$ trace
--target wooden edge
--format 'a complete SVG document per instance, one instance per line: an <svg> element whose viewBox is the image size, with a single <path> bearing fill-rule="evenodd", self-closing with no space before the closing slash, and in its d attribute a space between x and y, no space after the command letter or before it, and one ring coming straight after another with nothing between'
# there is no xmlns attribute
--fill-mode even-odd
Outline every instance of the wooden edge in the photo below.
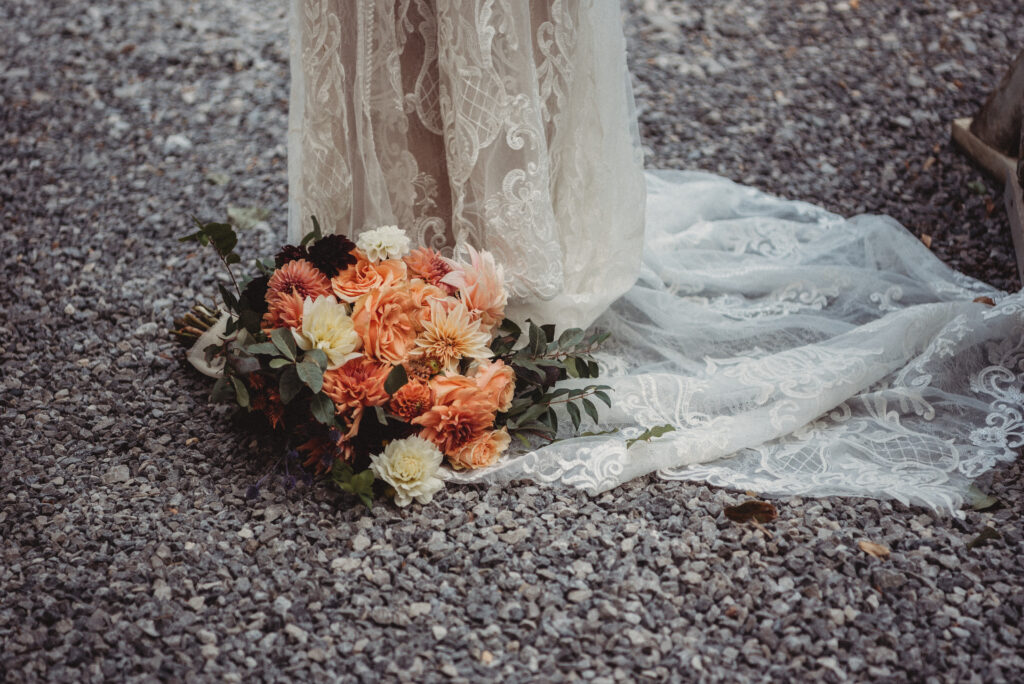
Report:
<svg viewBox="0 0 1024 684"><path fill-rule="evenodd" d="M992 148L978 138L969 130L973 118L968 117L954 120L952 127L952 138L964 151L970 157L987 171L996 179L1001 182L1006 180L1008 172L1016 174L1017 161Z"/></svg>
<svg viewBox="0 0 1024 684"><path fill-rule="evenodd" d="M1011 237L1014 247L1020 280L1024 284L1024 191L1017 179L1015 168L1007 172L1005 179L1006 183L1004 193L1006 208L1009 216Z"/></svg>

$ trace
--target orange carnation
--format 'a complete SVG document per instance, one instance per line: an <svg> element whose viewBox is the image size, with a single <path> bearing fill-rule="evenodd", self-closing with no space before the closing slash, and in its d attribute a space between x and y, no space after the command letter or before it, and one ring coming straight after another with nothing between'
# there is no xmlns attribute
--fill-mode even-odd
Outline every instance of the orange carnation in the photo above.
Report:
<svg viewBox="0 0 1024 684"><path fill-rule="evenodd" d="M321 296L327 296L331 294L331 284L329 279L313 265L304 259L296 259L285 264L274 272L268 283L268 289L276 293L298 294L301 298L309 297L314 300ZM268 304L271 296L268 292Z"/></svg>
<svg viewBox="0 0 1024 684"><path fill-rule="evenodd" d="M403 362L408 356L414 345L417 335L417 315L416 306L405 287L386 287L372 290L357 301L353 310L352 318L354 329L363 341L364 353L379 360L395 364Z"/></svg>
<svg viewBox="0 0 1024 684"><path fill-rule="evenodd" d="M330 283L334 293L340 300L351 303L372 290L390 285L406 278L407 271L405 263L401 260L391 259L374 263L368 260L363 252L355 249L352 253L358 258L356 264L348 267L333 278Z"/></svg>
<svg viewBox="0 0 1024 684"><path fill-rule="evenodd" d="M263 316L261 326L263 330L285 327L299 329L301 326L304 302L303 296L297 292L276 292L269 289L267 294L268 310Z"/></svg>
<svg viewBox="0 0 1024 684"><path fill-rule="evenodd" d="M323 390L334 403L336 412L350 420L349 432L344 436L349 439L357 434L364 407L381 406L388 402L389 396L383 387L391 368L363 356L351 360L336 369L327 371L324 376Z"/></svg>
<svg viewBox="0 0 1024 684"><path fill-rule="evenodd" d="M424 413L431 408L434 402L434 396L429 384L416 380L410 380L393 395L389 405L390 411L403 420L408 422Z"/></svg>
<svg viewBox="0 0 1024 684"><path fill-rule="evenodd" d="M476 364L476 371L472 378L477 386L495 406L497 411L503 412L508 410L511 406L513 399L515 387L515 371L500 359L495 361L481 361Z"/></svg>
<svg viewBox="0 0 1024 684"><path fill-rule="evenodd" d="M454 469L468 469L479 468L493 465L509 446L510 438L506 428L498 430L486 432L474 440L466 444L453 455L449 457L449 461Z"/></svg>
<svg viewBox="0 0 1024 684"><path fill-rule="evenodd" d="M449 456L455 454L468 443L476 439L492 426L495 418L493 406L471 380L468 386L464 386L458 375L447 378L439 376L438 382L433 383L436 404L427 412L409 422L424 427L419 436L436 444L442 452Z"/></svg>
<svg viewBox="0 0 1024 684"><path fill-rule="evenodd" d="M410 270L433 286L443 289L445 295L452 295L457 291L455 287L441 281L445 276L452 271L452 268L444 257L439 253L427 247L423 247L410 253L404 260Z"/></svg>

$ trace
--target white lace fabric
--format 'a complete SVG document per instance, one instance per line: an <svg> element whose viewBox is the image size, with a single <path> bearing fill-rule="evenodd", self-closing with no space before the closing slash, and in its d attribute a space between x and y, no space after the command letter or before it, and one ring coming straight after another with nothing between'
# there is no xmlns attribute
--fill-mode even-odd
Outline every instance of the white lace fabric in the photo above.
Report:
<svg viewBox="0 0 1024 684"><path fill-rule="evenodd" d="M289 148L291 239L305 231L312 213L329 229L351 235L366 226L397 222L418 242L454 253L468 244L495 252L511 277L514 316L568 327L592 323L614 333L601 359L615 403L588 437L571 437L508 457L494 468L449 474L458 482L530 479L603 491L649 472L764 493L888 497L949 512L958 509L969 481L1024 448L1024 295L1007 295L950 270L893 220L870 215L847 220L805 203L778 200L705 173L642 173L618 8L615 2L487 0L293 0L293 85ZM630 443L645 428L664 425L672 429L654 440ZM972 301L981 295L997 301L994 307Z"/></svg>

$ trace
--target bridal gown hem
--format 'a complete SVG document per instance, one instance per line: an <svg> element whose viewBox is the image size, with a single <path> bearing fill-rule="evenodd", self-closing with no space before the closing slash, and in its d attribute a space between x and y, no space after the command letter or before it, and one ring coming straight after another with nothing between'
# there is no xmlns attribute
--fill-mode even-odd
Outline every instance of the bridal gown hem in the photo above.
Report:
<svg viewBox="0 0 1024 684"><path fill-rule="evenodd" d="M554 443L511 454L491 469L447 473L452 482L494 482L527 479L601 492L648 473L763 493L886 497L951 513L960 507L970 481L1000 462L1015 459L1024 444L1024 296L1002 293L947 268L894 220L878 215L846 219L806 203L778 199L706 173L643 171L617 3L580 0L513 2L503 0L292 0L292 83L289 133L290 239L302 235L312 214L331 230L351 234L381 224L399 224L418 242L458 256L469 245L492 251L505 267L514 301L508 314L565 327L593 324L613 334L600 356L603 380L614 388L613 404L586 438L564 433ZM630 441L654 426L665 426L660 438ZM989 296L996 306L973 301Z"/></svg>

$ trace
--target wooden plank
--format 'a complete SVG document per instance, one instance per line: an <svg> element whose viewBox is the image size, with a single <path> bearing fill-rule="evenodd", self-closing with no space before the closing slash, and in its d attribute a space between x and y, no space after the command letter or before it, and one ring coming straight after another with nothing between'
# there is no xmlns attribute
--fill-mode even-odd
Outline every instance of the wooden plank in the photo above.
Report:
<svg viewBox="0 0 1024 684"><path fill-rule="evenodd" d="M1007 177L1007 172L1016 173L1017 161L993 148L975 136L970 130L972 118L968 117L954 120L952 127L952 136L955 142L975 161L999 181L1004 181Z"/></svg>
<svg viewBox="0 0 1024 684"><path fill-rule="evenodd" d="M1024 283L1024 191L1017 179L1015 168L1006 175L1006 185L1004 194L1007 211L1009 216L1012 240L1014 247L1020 280Z"/></svg>
<svg viewBox="0 0 1024 684"><path fill-rule="evenodd" d="M1022 188L1017 179L1017 160L1009 157L994 149L975 136L970 130L972 118L962 118L954 121L952 127L952 135L955 142L977 163L998 180L1005 183L1004 198L1010 221L1011 236L1014 247L1019 276L1024 283L1024 200Z"/></svg>

